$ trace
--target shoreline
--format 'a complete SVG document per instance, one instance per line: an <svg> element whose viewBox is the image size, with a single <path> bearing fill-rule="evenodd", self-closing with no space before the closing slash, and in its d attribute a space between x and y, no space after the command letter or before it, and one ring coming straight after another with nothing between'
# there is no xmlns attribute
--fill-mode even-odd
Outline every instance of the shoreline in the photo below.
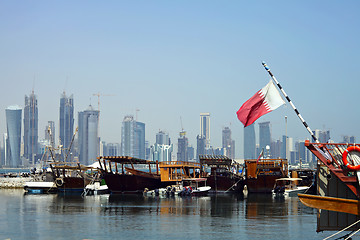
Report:
<svg viewBox="0 0 360 240"><path fill-rule="evenodd" d="M5 177L0 177L0 189L12 189L17 188L19 189L24 187L25 182L31 181L32 178L30 177L17 177L13 178Z"/></svg>

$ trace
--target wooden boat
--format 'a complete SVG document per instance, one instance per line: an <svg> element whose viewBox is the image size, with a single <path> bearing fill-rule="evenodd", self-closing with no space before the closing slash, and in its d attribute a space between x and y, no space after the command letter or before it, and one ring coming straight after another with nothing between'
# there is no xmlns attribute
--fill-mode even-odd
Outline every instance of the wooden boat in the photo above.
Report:
<svg viewBox="0 0 360 240"><path fill-rule="evenodd" d="M276 179L274 187L272 191L273 196L276 197L282 196L287 197L296 197L298 193L304 193L311 187L309 186L305 186L298 184L302 182L302 178L278 178L280 179Z"/></svg>
<svg viewBox="0 0 360 240"><path fill-rule="evenodd" d="M332 197L328 197L315 195L305 194L298 194L298 196L301 202L308 207L320 209L331 211L346 213L356 215L360 215L360 201L358 200L340 198Z"/></svg>
<svg viewBox="0 0 360 240"><path fill-rule="evenodd" d="M344 162L344 154L346 161L353 166L360 164L357 161L359 152L349 153L348 148L354 146L359 147L360 145L356 144L338 143L310 143L310 141L305 141L305 146L317 157L318 161L316 176L316 195L302 194L298 195L300 200L304 205L318 209L317 231L323 231L327 230L336 231L340 230L354 222L359 214L359 205L360 197L359 176L355 176L360 172L348 168Z"/></svg>
<svg viewBox="0 0 360 240"><path fill-rule="evenodd" d="M243 193L244 186L245 182L245 178L243 175L243 171L239 172L243 167L238 163L231 159L225 156L209 155L200 155L199 157L202 174L202 176L207 178L207 185L211 187L211 192L220 193ZM210 168L210 175L204 174L206 168Z"/></svg>
<svg viewBox="0 0 360 240"><path fill-rule="evenodd" d="M247 185L247 189L249 193L271 193L273 189L276 179L288 177L288 164L287 160L283 159L260 159L258 160L254 159L252 160L245 160L245 178L246 176L245 184Z"/></svg>
<svg viewBox="0 0 360 240"><path fill-rule="evenodd" d="M50 164L50 167L54 176L54 181L57 187L59 192L66 193L77 193L81 194L84 190L85 186L86 186L92 181L93 177L93 173L86 173L86 171L90 170L91 172L92 168L84 166L77 162L55 162Z"/></svg>
<svg viewBox="0 0 360 240"><path fill-rule="evenodd" d="M135 158L127 156L102 156L98 158L100 166L101 173L110 191L115 194L134 193L143 193L144 189L154 190L154 189L166 187L166 184L161 182L158 164L157 162ZM155 172L153 171L151 165L156 168ZM148 171L144 171L147 167Z"/></svg>
<svg viewBox="0 0 360 240"><path fill-rule="evenodd" d="M196 163L181 161L176 161L162 162L146 160L126 156L106 157L103 156L98 158L101 167L102 175L111 192L115 194L138 193L143 193L145 189L148 191L165 188L171 185L176 185L189 178L199 178L200 164ZM153 170L154 167L157 170Z"/></svg>

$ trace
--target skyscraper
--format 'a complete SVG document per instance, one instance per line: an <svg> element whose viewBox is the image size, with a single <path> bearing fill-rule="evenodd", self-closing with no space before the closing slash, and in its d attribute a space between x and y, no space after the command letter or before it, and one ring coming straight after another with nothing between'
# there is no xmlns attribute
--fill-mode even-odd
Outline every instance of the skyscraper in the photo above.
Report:
<svg viewBox="0 0 360 240"><path fill-rule="evenodd" d="M38 145L38 108L36 94L35 96L34 91L32 91L32 92L29 96L25 95L24 119L24 157L28 159L30 163L34 163L33 160L33 156L37 154Z"/></svg>
<svg viewBox="0 0 360 240"><path fill-rule="evenodd" d="M222 131L222 148L226 149L226 156L232 159L235 159L235 142L231 137L231 130L229 127L225 127Z"/></svg>
<svg viewBox="0 0 360 240"><path fill-rule="evenodd" d="M163 131L159 130L159 131L156 135L156 144L161 144L170 145L170 141L169 134Z"/></svg>
<svg viewBox="0 0 360 240"><path fill-rule="evenodd" d="M266 146L271 146L271 139L270 122L268 121L266 122L259 123L259 151L263 151L261 150L264 149L264 153L268 154L266 150ZM270 154L271 156L271 151Z"/></svg>
<svg viewBox="0 0 360 240"><path fill-rule="evenodd" d="M17 167L21 165L20 155L21 139L21 126L22 110L20 107L16 106L11 106L6 109L6 117L7 131L6 144L5 142L6 147L6 151L5 156L6 154L6 160L5 164L9 166L10 167Z"/></svg>
<svg viewBox="0 0 360 240"><path fill-rule="evenodd" d="M196 158L199 162L199 155L203 155L206 154L205 148L206 142L206 140L204 136L202 136L198 135L197 138L197 145Z"/></svg>
<svg viewBox="0 0 360 240"><path fill-rule="evenodd" d="M121 151L122 155L145 159L145 123L135 121L133 115L128 115L130 116L125 116L123 122L122 121L121 140Z"/></svg>
<svg viewBox="0 0 360 240"><path fill-rule="evenodd" d="M200 136L204 136L206 140L206 144L205 147L206 149L210 148L210 113L200 113Z"/></svg>
<svg viewBox="0 0 360 240"><path fill-rule="evenodd" d="M65 92L62 93L60 100L60 110L59 114L60 118L59 120L60 125L59 130L59 137L62 145L66 152L68 151L70 146L74 131L74 105L73 94L69 97L66 96ZM72 152L71 150L70 148L70 152Z"/></svg>
<svg viewBox="0 0 360 240"><path fill-rule="evenodd" d="M151 160L156 161L171 161L172 159L173 144L170 143L170 139L168 133L160 130L159 131L156 135L156 141L155 143L150 149Z"/></svg>
<svg viewBox="0 0 360 240"><path fill-rule="evenodd" d="M252 124L244 128L244 159L255 159L256 145L255 134L255 130L254 125L256 124Z"/></svg>
<svg viewBox="0 0 360 240"><path fill-rule="evenodd" d="M186 136L186 132L185 131L181 131L178 140L178 148L177 157L177 161L188 161L188 152L187 154L188 146L188 140Z"/></svg>
<svg viewBox="0 0 360 240"><path fill-rule="evenodd" d="M98 156L99 152L99 142L98 131L99 111L92 109L94 108L90 105L88 109L82 112L78 112L78 120L79 136L78 140L79 150L79 160L81 164L87 165L91 164L95 161Z"/></svg>

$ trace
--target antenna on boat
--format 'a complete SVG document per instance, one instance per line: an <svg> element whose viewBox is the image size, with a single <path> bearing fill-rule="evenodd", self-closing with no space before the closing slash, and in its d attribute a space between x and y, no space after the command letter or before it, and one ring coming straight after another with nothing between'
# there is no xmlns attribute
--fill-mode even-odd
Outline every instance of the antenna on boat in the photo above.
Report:
<svg viewBox="0 0 360 240"><path fill-rule="evenodd" d="M290 104L293 109L299 118L302 122L305 127L310 134L313 139L316 143L319 143L318 139L316 137L308 125L299 112L288 96L285 92L280 84L276 79L274 75L271 73L270 69L263 60L262 64L267 72L268 72L272 79L277 85L279 89L280 89L282 93Z"/></svg>

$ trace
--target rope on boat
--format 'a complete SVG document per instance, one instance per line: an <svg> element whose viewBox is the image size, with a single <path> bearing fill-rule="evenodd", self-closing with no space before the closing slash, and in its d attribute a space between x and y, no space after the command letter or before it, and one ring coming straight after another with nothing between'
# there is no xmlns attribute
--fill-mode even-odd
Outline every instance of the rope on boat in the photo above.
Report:
<svg viewBox="0 0 360 240"><path fill-rule="evenodd" d="M244 179L241 179L239 180L235 183L228 189L224 192L227 192L235 186L238 184L236 183L238 183L242 180Z"/></svg>
<svg viewBox="0 0 360 240"><path fill-rule="evenodd" d="M351 237L360 231L360 229L358 229L358 230L350 234L345 240L351 239Z"/></svg>
<svg viewBox="0 0 360 240"><path fill-rule="evenodd" d="M323 239L324 240L326 240L342 232L355 225L359 223L360 221L359 219L357 222L356 220L356 222L341 230L328 237ZM360 229L356 231L353 235L359 231L360 231ZM348 238L352 236L352 235L347 238L345 239L350 239Z"/></svg>

